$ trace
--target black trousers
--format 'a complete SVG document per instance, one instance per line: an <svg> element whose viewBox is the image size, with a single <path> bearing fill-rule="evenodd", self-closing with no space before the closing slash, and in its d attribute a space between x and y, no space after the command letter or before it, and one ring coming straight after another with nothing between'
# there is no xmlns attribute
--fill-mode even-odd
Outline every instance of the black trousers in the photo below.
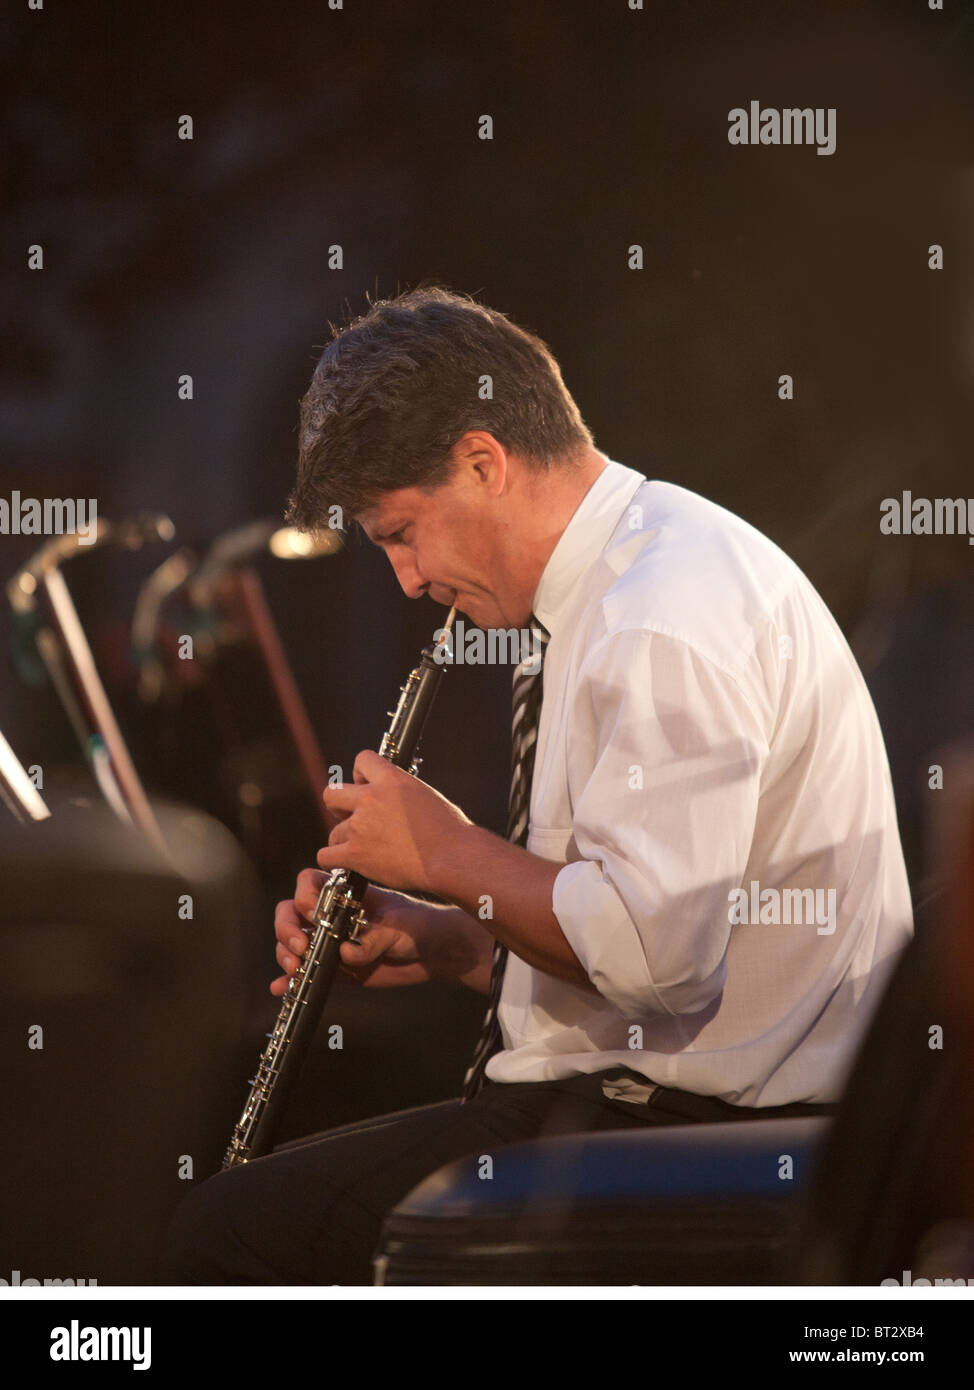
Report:
<svg viewBox="0 0 974 1390"><path fill-rule="evenodd" d="M640 1127L834 1112L834 1106L800 1104L764 1109L741 1107L660 1086L646 1106L603 1097L602 1079L619 1073L619 1068L560 1081L505 1084L487 1082L477 1097L465 1103L458 1099L369 1119L281 1146L265 1157L215 1175L189 1194L177 1213L167 1241L163 1283L186 1285L371 1285L371 1262L385 1215L424 1178L444 1164L468 1155L474 1164L505 1144L541 1137Z"/></svg>

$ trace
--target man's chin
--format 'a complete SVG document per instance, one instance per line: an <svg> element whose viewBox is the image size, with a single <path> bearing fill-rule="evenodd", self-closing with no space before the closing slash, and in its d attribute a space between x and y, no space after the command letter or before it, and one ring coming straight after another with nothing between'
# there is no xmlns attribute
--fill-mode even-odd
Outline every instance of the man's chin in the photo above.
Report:
<svg viewBox="0 0 974 1390"><path fill-rule="evenodd" d="M489 605L477 601L476 597L455 593L452 597L448 596L442 600L436 599L448 609L455 604L458 614L464 618L468 625L485 629L504 625L500 615L495 611L491 611Z"/></svg>
<svg viewBox="0 0 974 1390"><path fill-rule="evenodd" d="M451 595L447 593L445 598L435 600L440 602L448 609L455 605L458 614L476 624L476 619L471 611L470 604L476 607L476 601L455 592Z"/></svg>
<svg viewBox="0 0 974 1390"><path fill-rule="evenodd" d="M457 603L457 611L466 620L468 624L477 627L481 626L477 616L476 605L475 603L468 605L467 601L460 599Z"/></svg>

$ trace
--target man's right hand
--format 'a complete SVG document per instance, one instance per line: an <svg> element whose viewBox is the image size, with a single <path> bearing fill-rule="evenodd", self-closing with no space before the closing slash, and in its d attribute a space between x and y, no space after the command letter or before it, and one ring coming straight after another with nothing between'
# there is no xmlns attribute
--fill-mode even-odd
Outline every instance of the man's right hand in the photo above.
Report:
<svg viewBox="0 0 974 1390"><path fill-rule="evenodd" d="M342 973L372 987L408 985L446 978L459 979L476 989L482 988L479 977L486 962L489 979L490 939L485 931L465 929L466 914L455 908L443 907L369 885L362 903L368 922L357 943L344 942L340 949ZM297 878L295 899L279 902L275 913L276 959L286 973L271 982L270 992L282 997L307 947L309 924L327 873L314 869L304 869Z"/></svg>

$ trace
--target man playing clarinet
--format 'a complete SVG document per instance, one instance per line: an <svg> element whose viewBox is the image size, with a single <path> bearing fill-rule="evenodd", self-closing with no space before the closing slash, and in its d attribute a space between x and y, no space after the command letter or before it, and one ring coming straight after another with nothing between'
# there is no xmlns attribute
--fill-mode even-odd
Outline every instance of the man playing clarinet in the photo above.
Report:
<svg viewBox="0 0 974 1390"><path fill-rule="evenodd" d="M307 924L326 873L339 865L390 887L368 890L362 939L341 946L343 967L369 988L451 979L485 995L485 1025L458 1098L343 1127L213 1177L182 1208L170 1253L173 1279L196 1284L366 1284L384 1216L414 1185L446 1162L538 1136L831 1111L894 962L912 933L911 906L883 740L861 673L836 623L806 577L770 540L724 509L674 484L649 478L598 450L546 345L499 313L444 289L419 289L380 304L336 334L324 352L302 406L299 468L290 519L312 531L337 504L385 554L408 598L428 596L482 628L520 629L532 656L513 671L511 798L506 839L479 826L433 789L369 750L356 757L353 782L324 794L334 821L328 844L275 915L280 996L305 950Z"/></svg>

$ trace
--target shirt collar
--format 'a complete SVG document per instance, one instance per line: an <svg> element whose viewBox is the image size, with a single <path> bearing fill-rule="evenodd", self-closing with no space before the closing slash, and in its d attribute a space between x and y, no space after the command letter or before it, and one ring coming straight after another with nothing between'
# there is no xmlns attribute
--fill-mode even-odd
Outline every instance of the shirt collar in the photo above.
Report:
<svg viewBox="0 0 974 1390"><path fill-rule="evenodd" d="M553 633L559 611L576 583L603 551L633 495L646 480L644 475L610 459L585 495L562 533L545 567L534 596L533 613L549 633Z"/></svg>

